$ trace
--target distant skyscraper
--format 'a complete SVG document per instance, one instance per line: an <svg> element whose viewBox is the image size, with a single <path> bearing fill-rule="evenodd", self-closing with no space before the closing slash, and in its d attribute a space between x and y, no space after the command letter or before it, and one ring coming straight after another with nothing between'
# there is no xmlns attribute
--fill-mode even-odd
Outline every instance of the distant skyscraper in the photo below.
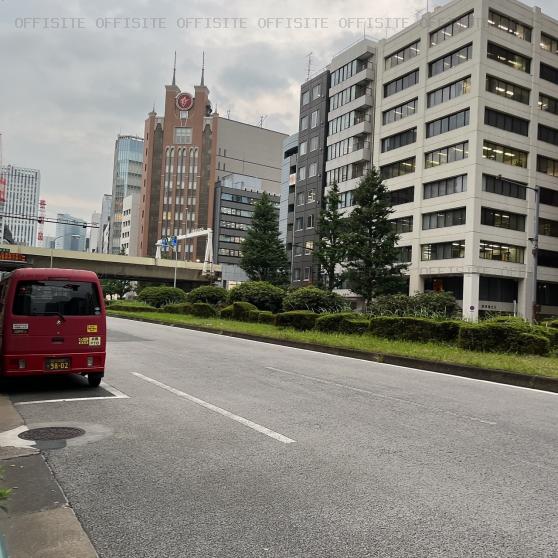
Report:
<svg viewBox="0 0 558 558"><path fill-rule="evenodd" d="M101 217L101 213L97 212L94 212L91 217L91 224L93 225L89 230L89 241L88 252L97 252L98 241L99 235L99 228L96 228L95 225L100 226Z"/></svg>
<svg viewBox="0 0 558 558"><path fill-rule="evenodd" d="M109 253L119 254L122 223L123 199L134 192L140 193L141 188L143 157L143 139L138 137L126 135L118 135L115 145L112 193L112 205L110 217L109 246Z"/></svg>
<svg viewBox="0 0 558 558"><path fill-rule="evenodd" d="M3 212L8 216L4 218L4 226L8 228L13 238L13 243L31 246L37 246L37 220L32 218L38 216L39 208L40 182L40 174L39 170L18 167L11 165L1 167L0 175L6 182L6 200Z"/></svg>
<svg viewBox="0 0 558 558"><path fill-rule="evenodd" d="M87 221L72 216L68 214L58 213L57 217L55 249L60 249L80 251L84 251L86 246L86 238L87 230L85 226Z"/></svg>
<svg viewBox="0 0 558 558"><path fill-rule="evenodd" d="M123 217L121 230L120 249L120 253L131 256L138 256L140 223L141 197L141 192L135 192L125 197L123 201Z"/></svg>
<svg viewBox="0 0 558 558"><path fill-rule="evenodd" d="M112 204L112 194L104 194L102 202L101 214L99 224L97 243L97 253L106 253L106 249L105 246L108 246L108 242L106 245L103 241L105 235L105 231L110 225L110 216Z"/></svg>

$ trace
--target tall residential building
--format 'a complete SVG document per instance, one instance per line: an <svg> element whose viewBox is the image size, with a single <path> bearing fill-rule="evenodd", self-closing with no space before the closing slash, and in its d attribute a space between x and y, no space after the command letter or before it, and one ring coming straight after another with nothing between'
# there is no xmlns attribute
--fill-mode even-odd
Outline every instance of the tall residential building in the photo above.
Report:
<svg viewBox="0 0 558 558"><path fill-rule="evenodd" d="M227 174L236 173L253 177L261 181L264 190L276 193L280 192L282 144L285 134L221 117L213 111L209 98L209 88L204 84L203 69L200 85L194 86L194 94L180 90L173 75L172 85L165 85L165 102L164 115L160 117L153 111L149 114L145 124L144 172L143 176L140 245L140 254L152 256L155 252L155 243L163 236L185 234L194 229L211 227L213 220L215 199L215 183ZM179 258L189 260L203 259L205 253L206 237L183 242L178 246Z"/></svg>
<svg viewBox="0 0 558 558"><path fill-rule="evenodd" d="M99 228L95 227L100 227L101 215L99 212L94 212L91 217L91 225L95 225L90 228L88 232L89 236L88 250L90 252L97 252L98 243L99 237Z"/></svg>
<svg viewBox="0 0 558 558"><path fill-rule="evenodd" d="M281 176L280 210L279 215L279 228L282 242L286 244L288 255L292 249L292 245L287 245L288 233L292 235L292 214L294 211L294 192L296 184L296 168L298 152L298 133L295 133L285 139L283 143L283 156Z"/></svg>
<svg viewBox="0 0 558 558"><path fill-rule="evenodd" d="M108 231L110 231L110 217L112 205L112 194L104 194L102 200L101 213L98 232L97 243L97 253L108 253ZM105 233L107 230L107 241L104 243Z"/></svg>
<svg viewBox="0 0 558 558"><path fill-rule="evenodd" d="M1 177L6 181L6 200L3 209L4 216L3 230L7 229L8 235L5 235L7 240L10 232L14 243L30 246L37 246L37 218L39 211L40 181L40 174L38 170L19 167L12 165L1 166Z"/></svg>
<svg viewBox="0 0 558 558"><path fill-rule="evenodd" d="M122 221L119 253L131 256L139 256L139 250L140 213L141 209L141 192L133 192L126 196L123 201L122 214Z"/></svg>
<svg viewBox="0 0 558 558"><path fill-rule="evenodd" d="M388 39L370 45L375 73L373 99L373 146L370 161L379 167L391 194L395 211L392 216L394 230L400 233L400 259L408 262L409 292L451 290L460 301L465 318L474 319L486 312L514 312L529 319L533 314L535 256L534 246L537 192L540 200L539 239L536 298L541 315L558 314L558 21L515 0L455 0L425 15L420 21ZM352 59L336 84L331 77L330 102L360 78L350 70L359 58ZM355 186L347 168L334 177L348 197ZM330 128L328 136L328 173L332 171L336 154ZM344 133L353 136L354 122Z"/></svg>
<svg viewBox="0 0 558 558"><path fill-rule="evenodd" d="M127 135L118 135L115 144L113 173L112 196L112 204L110 216L109 253L118 254L120 250L121 225L123 218L123 201L125 197L135 192L139 193L141 190L143 166L143 138Z"/></svg>
<svg viewBox="0 0 558 558"><path fill-rule="evenodd" d="M79 251L84 251L86 247L87 223L82 219L76 218L68 214L59 213L57 216L55 248L59 249Z"/></svg>

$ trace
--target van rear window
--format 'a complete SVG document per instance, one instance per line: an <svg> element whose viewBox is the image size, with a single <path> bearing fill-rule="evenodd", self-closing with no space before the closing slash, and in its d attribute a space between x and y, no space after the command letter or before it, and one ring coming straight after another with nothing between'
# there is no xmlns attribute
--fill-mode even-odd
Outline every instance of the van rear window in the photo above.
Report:
<svg viewBox="0 0 558 558"><path fill-rule="evenodd" d="M13 308L13 315L33 316L46 315L79 316L100 315L100 307L97 287L95 283L86 282L59 280L47 280L43 281L20 281L17 285Z"/></svg>

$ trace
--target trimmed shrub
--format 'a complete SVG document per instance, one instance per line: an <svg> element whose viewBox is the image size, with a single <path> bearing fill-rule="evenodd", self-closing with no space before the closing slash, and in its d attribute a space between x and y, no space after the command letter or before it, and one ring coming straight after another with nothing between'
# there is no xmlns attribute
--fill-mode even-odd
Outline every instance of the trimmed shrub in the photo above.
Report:
<svg viewBox="0 0 558 558"><path fill-rule="evenodd" d="M274 325L275 323L275 314L269 311L260 311L259 314L259 323L262 323Z"/></svg>
<svg viewBox="0 0 558 558"><path fill-rule="evenodd" d="M459 330L460 322L454 321L440 321L427 318L415 317L406 317L385 316L381 317L371 317L369 331L374 335L385 338L402 340L428 342L430 341L443 342L448 342L455 341L459 334Z"/></svg>
<svg viewBox="0 0 558 558"><path fill-rule="evenodd" d="M177 314L193 314L193 308L192 304L188 303L178 303L174 304L169 304L164 306L161 310L166 313Z"/></svg>
<svg viewBox="0 0 558 558"><path fill-rule="evenodd" d="M233 305L230 305L220 310L220 317L224 319L232 319L233 317Z"/></svg>
<svg viewBox="0 0 558 558"><path fill-rule="evenodd" d="M155 307L145 304L137 302L132 303L128 302L114 301L110 306L110 310L118 311L135 312L154 312L158 310Z"/></svg>
<svg viewBox="0 0 558 558"><path fill-rule="evenodd" d="M548 327L557 328L558 330L558 319L554 319L546 322L544 322L544 325Z"/></svg>
<svg viewBox="0 0 558 558"><path fill-rule="evenodd" d="M298 330L309 330L314 327L318 314L307 310L295 310L293 311L289 311L277 314L275 318L275 324L278 326L287 327L291 327Z"/></svg>
<svg viewBox="0 0 558 558"><path fill-rule="evenodd" d="M461 348L484 352L495 352L525 354L537 354L541 355L548 354L550 346L550 340L540 330L545 328L534 327L526 322L521 323L515 322L506 322L489 320L476 324L465 323L461 325L458 340L458 344Z"/></svg>
<svg viewBox="0 0 558 558"><path fill-rule="evenodd" d="M424 292L409 296L401 294L390 295L386 295L378 297L373 301L369 309L369 313L375 316L399 316L437 318L452 317L458 315L460 311L455 298L452 293L444 292Z"/></svg>
<svg viewBox="0 0 558 558"><path fill-rule="evenodd" d="M218 313L215 307L207 303L199 302L192 304L192 315L199 317L217 317Z"/></svg>
<svg viewBox="0 0 558 558"><path fill-rule="evenodd" d="M316 320L315 329L323 332L340 333L354 333L358 334L365 333L369 327L369 320L363 315L350 312L342 312L338 313L321 314Z"/></svg>
<svg viewBox="0 0 558 558"><path fill-rule="evenodd" d="M234 302L232 305L232 318L236 320L243 321L250 321L250 312L257 310L256 306L250 303L246 302Z"/></svg>
<svg viewBox="0 0 558 558"><path fill-rule="evenodd" d="M248 316L247 321L257 323L259 322L259 316L261 311L259 310L251 310L248 312Z"/></svg>
<svg viewBox="0 0 558 558"><path fill-rule="evenodd" d="M283 307L284 311L301 310L306 310L318 313L342 311L347 309L348 305L344 298L335 293L314 287L302 287L288 292L283 301Z"/></svg>
<svg viewBox="0 0 558 558"><path fill-rule="evenodd" d="M275 312L280 311L282 307L283 299L286 295L284 290L268 282L260 281L249 281L240 284L229 291L229 300L231 303L238 302L247 302L253 304L257 309Z"/></svg>
<svg viewBox="0 0 558 558"><path fill-rule="evenodd" d="M216 286L206 285L194 289L186 294L188 302L193 303L199 303L197 302L207 303L213 305L223 304L227 301L228 295L226 289Z"/></svg>
<svg viewBox="0 0 558 558"><path fill-rule="evenodd" d="M147 287L142 290L138 296L138 300L158 308L168 304L175 303L186 302L186 293L181 289L172 287L163 286L159 287Z"/></svg>

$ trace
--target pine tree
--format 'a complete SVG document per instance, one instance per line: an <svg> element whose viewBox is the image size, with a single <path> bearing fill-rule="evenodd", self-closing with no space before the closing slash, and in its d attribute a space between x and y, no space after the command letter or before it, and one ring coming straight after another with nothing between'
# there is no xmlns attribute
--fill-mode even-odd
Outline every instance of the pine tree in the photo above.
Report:
<svg viewBox="0 0 558 558"><path fill-rule="evenodd" d="M279 237L278 215L270 197L266 192L254 206L254 213L251 225L241 246L241 261L240 266L247 274L251 280L268 281L277 285L282 285L287 283L288 260L285 248Z"/></svg>
<svg viewBox="0 0 558 558"><path fill-rule="evenodd" d="M398 251L396 246L399 236L393 232L389 217L393 211L389 197L389 193L378 171L374 167L360 182L354 193L354 201L356 206L347 219L344 241L347 251L345 267L348 281L351 289L362 296L367 304L376 296L398 291L404 283L402 272L407 266L398 262Z"/></svg>
<svg viewBox="0 0 558 558"><path fill-rule="evenodd" d="M318 228L319 239L315 254L326 275L326 288L331 291L341 283L342 277L337 271L340 264L344 261L345 255L345 247L343 241L343 233L345 221L339 209L340 198L339 189L336 181L331 187L324 199L324 204L320 214Z"/></svg>

